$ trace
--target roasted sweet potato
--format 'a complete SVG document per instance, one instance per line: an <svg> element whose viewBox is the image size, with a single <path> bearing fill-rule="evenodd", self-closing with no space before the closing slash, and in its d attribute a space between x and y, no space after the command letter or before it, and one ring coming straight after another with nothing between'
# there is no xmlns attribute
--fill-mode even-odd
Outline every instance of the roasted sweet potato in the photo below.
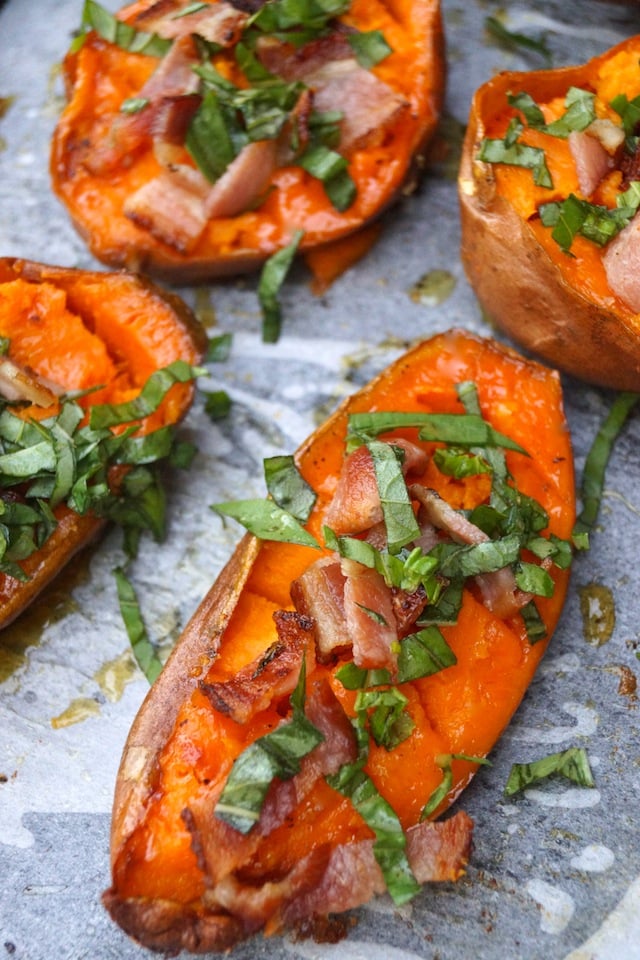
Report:
<svg viewBox="0 0 640 960"><path fill-rule="evenodd" d="M300 253L351 234L380 213L407 187L424 159L424 151L438 121L444 86L443 34L438 0L395 0L391 5L371 0L334 0L327 4L286 4L281 0L246 5L214 0L195 8L185 0L139 0L121 10L116 21L89 3L86 36L63 60L68 102L53 137L51 164L52 185L93 254L108 264L154 273L174 282L199 281L256 268L301 231Z"/></svg>
<svg viewBox="0 0 640 960"><path fill-rule="evenodd" d="M514 340L571 375L598 385L635 391L640 390L640 256L638 204L640 200L640 164L637 151L637 111L640 100L640 36L634 36L582 66L525 73L501 73L479 88L473 99L459 177L462 230L461 255L468 277L484 309Z"/></svg>
<svg viewBox="0 0 640 960"><path fill-rule="evenodd" d="M98 405L118 405L136 399L153 373L180 360L191 366L200 360L207 340L199 323L180 299L133 275L85 271L2 257L0 261L0 334L5 350L0 359L1 428L0 489L3 525L13 524L13 537L3 537L3 553L0 571L0 628L17 616L79 550L99 534L108 520L93 509L80 509L80 502L89 503L86 489L71 490L74 483L90 485L107 479L114 491L121 486L126 468L122 454L114 450L106 478L96 458L85 472L71 468L81 456L91 460L90 443L82 447L76 431ZM142 436L177 422L186 413L193 396L193 376L183 382L175 382L149 415L126 425L137 427L135 436ZM32 431L38 423L40 445L17 442L16 425ZM62 417L63 395L78 393L77 417L70 406ZM30 466L15 461L15 457L32 457ZM39 503L43 509L35 515L32 511Z"/></svg>
<svg viewBox="0 0 640 960"><path fill-rule="evenodd" d="M103 898L113 918L144 946L170 951L225 950L259 930L271 934L292 927L301 935L322 935L330 916L357 906L387 888L398 904L416 894L422 882L459 878L469 857L472 822L464 812L436 821L462 791L495 743L521 700L560 615L567 585L575 501L572 457L558 374L488 340L454 330L418 345L341 406L286 463L289 484L270 484L273 499L216 506L221 513L254 518L229 562L191 620L132 726L117 779L112 824L112 885Z"/></svg>

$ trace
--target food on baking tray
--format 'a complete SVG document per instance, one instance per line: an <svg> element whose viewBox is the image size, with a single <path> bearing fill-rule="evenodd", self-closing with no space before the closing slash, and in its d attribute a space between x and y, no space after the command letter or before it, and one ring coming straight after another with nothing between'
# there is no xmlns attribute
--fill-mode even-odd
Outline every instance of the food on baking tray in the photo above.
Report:
<svg viewBox="0 0 640 960"><path fill-rule="evenodd" d="M495 343L453 330L418 345L346 402L295 454L264 461L269 498L216 505L219 514L240 519L248 531L188 626L131 728L116 785L112 831L112 885L103 898L113 918L140 943L161 950L223 951L256 932L271 934L287 929L318 938L336 934L337 915L386 890L398 905L412 898L426 881L453 881L465 871L473 823L463 811L438 821L484 761L521 700L560 615L568 580L574 507L572 453L557 374Z"/></svg>
<svg viewBox="0 0 640 960"><path fill-rule="evenodd" d="M81 547L97 536L109 518L124 525L132 548L138 531L147 527L160 539L163 521L161 488L148 464L171 455L174 445L172 426L186 413L193 395L194 364L201 358L206 339L199 325L182 301L133 276L63 268L17 259L0 258L0 554L0 627L5 626L29 604Z"/></svg>
<svg viewBox="0 0 640 960"><path fill-rule="evenodd" d="M640 390L640 174L640 34L580 66L526 73L501 73L481 87L473 99L459 179L462 226L462 257L467 274L485 310L513 339L570 374L599 385L634 391Z"/></svg>
<svg viewBox="0 0 640 960"><path fill-rule="evenodd" d="M297 230L303 231L300 253L353 232L380 213L407 185L424 158L424 149L436 125L443 96L444 74L442 25L438 0L395 0L391 6L378 0L273 0L233 4L224 0L195 4L182 0L141 0L122 9L115 19L90 0L85 5L85 32L64 60L68 104L54 133L51 163L53 186L94 255L109 264L155 272L173 281L199 281L252 269L289 244Z"/></svg>

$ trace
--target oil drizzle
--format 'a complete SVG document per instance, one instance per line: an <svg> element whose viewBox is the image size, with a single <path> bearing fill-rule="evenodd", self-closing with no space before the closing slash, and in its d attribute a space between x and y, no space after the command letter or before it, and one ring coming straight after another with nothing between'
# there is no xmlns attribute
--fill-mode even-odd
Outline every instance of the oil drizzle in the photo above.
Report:
<svg viewBox="0 0 640 960"><path fill-rule="evenodd" d="M609 641L615 626L615 605L612 591L607 587L600 584L592 583L580 588L580 606L583 623L583 631L586 642L594 646L601 646Z"/></svg>
<svg viewBox="0 0 640 960"><path fill-rule="evenodd" d="M100 706L94 698L80 697L73 700L70 704L61 714L51 719L51 726L55 729L61 729L83 721L93 716L97 716L100 712Z"/></svg>

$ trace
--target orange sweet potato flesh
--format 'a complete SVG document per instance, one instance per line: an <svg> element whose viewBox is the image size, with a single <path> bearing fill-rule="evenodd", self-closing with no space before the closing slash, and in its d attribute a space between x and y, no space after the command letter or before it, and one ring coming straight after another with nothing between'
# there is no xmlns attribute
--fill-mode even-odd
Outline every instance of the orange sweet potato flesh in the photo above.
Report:
<svg viewBox="0 0 640 960"><path fill-rule="evenodd" d="M362 31L381 30L394 51L372 71L409 102L409 107L390 128L381 142L349 152L349 172L358 190L355 202L343 213L335 209L325 195L322 185L298 166L280 166L272 174L261 202L236 215L211 218L193 249L183 252L132 222L122 210L127 197L161 171L151 141L109 171L95 172L95 155L108 143L123 101L136 95L159 61L155 57L127 52L90 32L80 51L67 54L63 67L68 102L53 136L50 167L53 187L94 256L110 265L154 274L172 282L197 282L256 269L272 254L289 243L296 228L305 231L299 252L342 238L376 217L412 183L424 159L424 150L436 128L443 99L445 78L443 33L439 0L373 0L353 0L349 12L340 19ZM119 15L129 22L151 3L145 0L125 7ZM223 74L232 57L224 52L215 59Z"/></svg>
<svg viewBox="0 0 640 960"><path fill-rule="evenodd" d="M476 158L483 138L502 138L515 111L507 104L507 93L528 92L545 110L548 123L564 111L564 97L571 86L595 92L597 116L621 122L608 104L617 94L626 93L630 101L640 93L636 66L640 55L640 36L632 37L581 66L524 73L501 73L480 87L473 98L459 174L459 192L462 228L461 257L469 279L485 311L513 340L553 365L578 378L605 387L637 391L640 387L640 316L610 289L602 261L602 248L578 235L568 256L561 249L537 217L538 204L566 198L570 193L582 196L567 140L525 128L521 141L544 149L555 189L550 190L534 184L531 171L519 167L485 163ZM591 201L613 208L621 187L621 171L613 170L601 183Z"/></svg>
<svg viewBox="0 0 640 960"><path fill-rule="evenodd" d="M203 951L228 949L241 937L236 918L207 898L208 881L182 812L191 805L207 801L208 790L225 778L232 759L275 721L273 705L242 726L216 710L202 691L201 683L228 678L263 654L277 637L271 614L280 608L291 608L289 586L319 554L311 548L259 540L247 533L194 616L136 718L126 744L116 786L111 837L112 883L104 902L115 920L139 942L158 949ZM476 382L483 417L528 450L531 456L508 452L508 467L521 491L538 499L549 513L549 531L564 539L570 537L575 512L573 463L558 374L491 341L455 329L418 345L346 402L298 450L295 461L319 496L307 527L319 537L325 508L333 495L343 459L347 416L356 411L387 410L462 412L454 384L468 380ZM531 645L520 617L500 621L466 587L459 622L442 630L457 656L457 664L431 676L401 685L416 725L412 735L391 751L372 745L367 770L406 828L417 822L424 804L443 777L438 758L445 754L487 755L504 730L527 688L560 615L568 582L568 572L554 569L554 596L538 601L548 638ZM252 864L262 880L279 876L311 851L372 835L350 802L321 782L298 806L288 824L263 837ZM425 481L456 507L470 507L487 496L487 486L479 480L453 481L429 466ZM338 664L314 665L306 686L325 677L347 713L353 710L353 696L334 677ZM465 760L453 760L453 786L436 813L441 814L468 784L478 766ZM279 929L277 914L267 925L267 933Z"/></svg>
<svg viewBox="0 0 640 960"><path fill-rule="evenodd" d="M86 407L96 403L119 403L137 396L152 372L180 358L195 365L202 357L206 343L204 330L180 298L166 293L148 281L125 273L95 272L43 264L15 258L0 258L0 335L10 340L9 359L30 370L40 379L65 390L84 390L102 386L79 400ZM79 515L62 503L54 511L58 524L43 546L20 563L30 579L26 583L0 573L0 628L20 614L77 552L100 534L106 522L90 514ZM140 424L141 433L180 421L190 406L194 389L192 383L174 385L157 410ZM21 416L41 419L57 413L57 405L46 407L31 405L21 410Z"/></svg>

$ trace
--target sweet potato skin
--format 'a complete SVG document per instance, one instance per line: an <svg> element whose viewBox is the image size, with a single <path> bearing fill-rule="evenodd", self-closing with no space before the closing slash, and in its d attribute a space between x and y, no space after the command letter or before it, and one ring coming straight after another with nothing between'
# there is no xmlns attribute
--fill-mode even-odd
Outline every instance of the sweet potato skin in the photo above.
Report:
<svg viewBox="0 0 640 960"><path fill-rule="evenodd" d="M570 86L586 88L601 64L631 43L639 44L636 37L581 66L527 73L500 73L485 84L474 94L463 148L458 181L461 223L461 257L468 279L487 315L518 344L574 377L604 387L636 391L640 388L640 320L612 292L608 297L596 299L575 288L541 244L527 222L515 210L508 198L498 192L492 165L475 159L490 119L505 110L507 92L526 89L539 103L564 95Z"/></svg>
<svg viewBox="0 0 640 960"><path fill-rule="evenodd" d="M226 950L244 935L231 917L209 912L192 892L182 904L166 896L146 896L126 889L132 839L144 827L152 801L162 792L170 756L166 741L187 719L190 699L197 695L198 681L222 661L223 676L240 658L249 663L258 649L266 649L272 636L264 623L260 638L242 634L242 603L260 594L275 606L286 596L296 568L302 569L318 554L306 548L293 548L279 560L278 545L268 545L246 534L186 629L137 716L126 743L115 790L111 840L112 886L103 897L110 914L131 936L150 948L172 952ZM424 402L440 410L451 406L451 384L456 378L478 380L481 393L495 391L495 409L502 406L503 430L517 418L509 404L524 412L515 439L535 445L531 461L537 463L531 483L541 485L554 532L568 537L574 520L573 476L570 443L561 410L559 379L554 373L522 359L511 351L457 330L415 348L345 403L300 447L295 458L305 478L317 489L325 482L310 528L318 533L323 509L331 495L331 479L340 469L348 413L372 409L397 409L399 396L406 400L408 384L414 387L407 407L414 409ZM456 715L455 703L462 700L459 682L467 692L479 660L462 665L470 647L469 634L477 631L478 607L474 604L461 631L466 636L458 652L462 668L458 678L426 678L435 701L451 711L449 748L478 755L487 753L514 712L546 648L547 640L533 645L512 635L513 649L499 669L492 661L484 701L492 716L482 731L477 717L466 716L464 704ZM534 385L528 406L523 396L506 404L497 399L504 396L504 376L491 370L494 363ZM544 618L550 634L560 614L568 582L568 571L557 571L555 596L544 603ZM473 775L473 765L460 761L445 807L452 803ZM532 425L540 415L541 404L533 401L534 396L546 396L552 410L537 436ZM414 776L426 758L407 753L403 781ZM385 776L387 783L398 776L397 766ZM412 800L407 800L404 817L409 819Z"/></svg>
<svg viewBox="0 0 640 960"><path fill-rule="evenodd" d="M96 290L113 311L112 337L118 340L118 325L124 316L130 316L133 320L127 356L119 358L141 387L153 368L163 366L171 360L181 358L194 364L202 358L206 345L204 330L184 302L174 294L166 293L147 279L125 273L108 273L55 266L17 258L0 258L0 288L17 280L36 285L46 284L65 292L71 309L83 317L83 322L91 329L93 306L89 298ZM57 527L39 550L27 557L21 564L30 579L25 583L0 573L0 629L17 617L57 575L76 553L101 536L106 524L104 520L89 514L81 516L63 504L56 508ZM156 416L155 426L176 422L187 412L193 397L194 389L192 383L178 386ZM140 346L140 357L137 362L130 350L135 352L136 344ZM114 350L117 344L112 342L107 349ZM154 332L154 323L157 319L158 331Z"/></svg>
<svg viewBox="0 0 640 960"><path fill-rule="evenodd" d="M105 125L115 116L107 71L123 63L122 72L135 76L147 58L108 47L104 40L91 33L80 51L66 55L63 66L68 103L55 130L51 147L50 170L53 189L67 208L72 221L94 256L108 265L153 275L172 283L199 283L225 276L253 271L291 239L291 232L298 224L306 231L299 248L300 253L345 237L379 216L391 204L412 189L425 162L426 148L436 129L444 97L445 77L444 35L439 0L398 0L384 14L399 32L404 30L419 62L410 96L410 119L394 133L394 145L356 152L350 168L358 186L358 197L350 209L339 214L324 197L321 186L295 167L284 167L274 173L272 195L262 208L233 217L212 220L194 249L184 254L137 226L123 214L124 199L157 168L150 149L114 171L112 175L93 175L89 169L92 138L97 143L105 138ZM351 17L367 25L371 15L365 0L354 0ZM98 102L98 90L107 89L103 102ZM125 86L121 99L133 94ZM124 9L123 16L131 16L132 7ZM384 76L393 86L392 71ZM404 51L398 71L404 71Z"/></svg>

